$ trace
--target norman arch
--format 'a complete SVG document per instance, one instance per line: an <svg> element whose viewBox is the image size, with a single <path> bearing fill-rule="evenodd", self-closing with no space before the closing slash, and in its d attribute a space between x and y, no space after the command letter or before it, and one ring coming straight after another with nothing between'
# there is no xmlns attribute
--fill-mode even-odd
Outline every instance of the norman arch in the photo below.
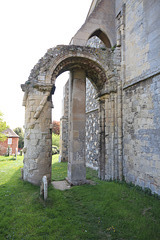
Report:
<svg viewBox="0 0 160 240"><path fill-rule="evenodd" d="M104 84L106 81L107 80L104 69L97 63L95 61L88 59L90 58L78 57L70 57L61 61L56 67L53 72L51 76L51 82L54 84L56 78L62 73L66 71L73 71L76 69L80 69L84 70L87 78L91 80L92 84L93 84L97 91L102 89Z"/></svg>
<svg viewBox="0 0 160 240"><path fill-rule="evenodd" d="M86 179L85 172L85 160L84 156L85 142L85 99L86 77L90 78L97 91L98 95L101 95L101 92L105 90L105 82L113 76L112 53L107 50L95 49L87 47L71 46L58 46L55 48L48 50L44 57L40 59L31 72L28 81L22 85L22 89L25 93L23 103L25 107L25 139L24 158L23 179L35 184L39 185L43 176L46 175L49 182L51 181L51 130L52 126L51 115L52 104L50 95L54 93L54 84L57 77L64 71L71 71L70 88L70 92L69 96L70 100L69 121L70 130L69 143L68 180L70 183L75 185L85 183ZM104 154L100 154L100 163L104 161ZM99 135L104 139L104 133ZM100 173L100 177L104 179L104 176ZM106 64L106 59L108 59L108 64Z"/></svg>

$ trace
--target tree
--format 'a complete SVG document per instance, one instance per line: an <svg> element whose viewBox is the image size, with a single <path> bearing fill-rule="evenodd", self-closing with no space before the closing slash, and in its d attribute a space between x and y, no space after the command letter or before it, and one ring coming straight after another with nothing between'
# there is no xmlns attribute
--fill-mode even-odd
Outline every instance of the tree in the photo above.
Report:
<svg viewBox="0 0 160 240"><path fill-rule="evenodd" d="M24 146L24 133L22 128L18 127L14 129L14 131L19 137L18 148L23 148Z"/></svg>
<svg viewBox="0 0 160 240"><path fill-rule="evenodd" d="M5 121L3 119L3 115L1 111L0 113L0 141L5 141L6 139L6 137L4 133L3 135L3 131L6 130L7 126Z"/></svg>
<svg viewBox="0 0 160 240"><path fill-rule="evenodd" d="M60 133L60 122L58 121L53 120L52 127L53 125L52 130L52 132L57 135L61 134Z"/></svg>

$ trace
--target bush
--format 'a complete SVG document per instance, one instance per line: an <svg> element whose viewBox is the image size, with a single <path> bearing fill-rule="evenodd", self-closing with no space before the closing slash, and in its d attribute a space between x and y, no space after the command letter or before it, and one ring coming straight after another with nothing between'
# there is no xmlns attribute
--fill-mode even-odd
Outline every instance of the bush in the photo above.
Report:
<svg viewBox="0 0 160 240"><path fill-rule="evenodd" d="M52 134L52 145L57 146L59 149L60 135L57 135L53 133Z"/></svg>
<svg viewBox="0 0 160 240"><path fill-rule="evenodd" d="M53 133L59 135L60 133L60 121L56 121L54 120L52 124L53 125L52 130Z"/></svg>

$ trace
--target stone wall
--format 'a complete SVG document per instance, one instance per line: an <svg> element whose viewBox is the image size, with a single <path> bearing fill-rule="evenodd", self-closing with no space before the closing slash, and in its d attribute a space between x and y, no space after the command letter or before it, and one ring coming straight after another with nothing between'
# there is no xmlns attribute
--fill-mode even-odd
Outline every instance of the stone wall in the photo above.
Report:
<svg viewBox="0 0 160 240"><path fill-rule="evenodd" d="M143 82L138 83L131 87L124 90L124 152L124 176L128 182L132 182L143 187L148 187L154 192L160 193L160 185L159 187L160 179L160 152L159 148L160 144L160 103L160 74Z"/></svg>
<svg viewBox="0 0 160 240"><path fill-rule="evenodd" d="M95 89L92 85L88 79L87 78L86 85L86 165L95 169L98 169L98 156L99 152L98 145L98 135L99 131L98 120L98 103L96 99L95 100L96 93Z"/></svg>
<svg viewBox="0 0 160 240"><path fill-rule="evenodd" d="M126 15L125 38L125 65L126 67L123 90L123 169L123 173L127 182L131 182L144 188L150 188L152 192L160 193L160 150L159 146L160 142L160 97L160 76L159 74L160 70L159 66L160 62L159 52L160 40L160 20L159 16L160 8L160 1L145 0L147 1L138 0L134 1L128 0L126 3L126 7L125 11Z"/></svg>
<svg viewBox="0 0 160 240"><path fill-rule="evenodd" d="M152 0L127 0L126 3L126 11L125 9L126 14L125 19L126 17L125 25L126 23L125 30L125 45L126 67L126 82L133 81L136 77L140 77L142 74L142 78L147 74L154 71L158 68L159 69L160 62L159 51L157 51L160 45L160 20L159 16L160 8L160 2Z"/></svg>
<svg viewBox="0 0 160 240"><path fill-rule="evenodd" d="M96 98L97 93L94 87L89 80L90 79L87 79L86 84L86 166L90 167L94 169L98 170L98 166L99 148L99 132L98 113L98 102ZM95 48L107 49L106 48L105 44L96 36L92 36L87 42L87 46Z"/></svg>
<svg viewBox="0 0 160 240"><path fill-rule="evenodd" d="M86 45L90 47L97 48L107 49L106 48L106 47L104 43L96 36L91 37L89 40L88 40Z"/></svg>
<svg viewBox="0 0 160 240"><path fill-rule="evenodd" d="M49 182L51 182L51 172L52 150L52 133L51 108L52 106L50 97L48 97L48 92L50 93L51 89L45 89L33 89L28 93L27 98L25 102L25 125L24 148L24 157L23 164L24 162L23 173L23 179L36 185L39 185L41 180L45 174ZM22 88L27 88L26 85Z"/></svg>

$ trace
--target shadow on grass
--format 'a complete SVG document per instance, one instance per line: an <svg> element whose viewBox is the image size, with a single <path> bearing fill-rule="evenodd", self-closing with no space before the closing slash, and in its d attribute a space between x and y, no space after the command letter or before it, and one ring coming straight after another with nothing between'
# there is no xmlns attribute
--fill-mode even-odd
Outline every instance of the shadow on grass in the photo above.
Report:
<svg viewBox="0 0 160 240"><path fill-rule="evenodd" d="M36 220L37 213L36 209L37 203L41 207L39 203L39 187L34 186L28 183L23 181L20 179L21 173L20 169L15 171L14 172L9 181L2 185L0 185L0 207L1 211L0 218L0 239L23 239L23 237L29 233L32 226Z"/></svg>
<svg viewBox="0 0 160 240"><path fill-rule="evenodd" d="M48 199L45 203L39 196L39 187L33 185L20 179L20 170L15 170L9 181L0 186L0 239L22 239L26 240L35 239L56 239L76 240L83 239L97 240L118 239L128 240L130 239L135 240L139 239L150 240L159 239L160 233L160 201L142 192L138 192L134 187L130 188L125 184L121 184L113 182L106 182L98 180L95 171L87 170L88 177L92 180L97 181L97 185L90 185L76 186L69 190L63 191L56 190L51 186L49 186ZM67 170L67 163L61 163L55 162L53 165L53 178L62 179L66 176Z"/></svg>
<svg viewBox="0 0 160 240"><path fill-rule="evenodd" d="M15 161L16 159L16 158L12 156L13 157L6 157L0 158L0 162L9 161Z"/></svg>

